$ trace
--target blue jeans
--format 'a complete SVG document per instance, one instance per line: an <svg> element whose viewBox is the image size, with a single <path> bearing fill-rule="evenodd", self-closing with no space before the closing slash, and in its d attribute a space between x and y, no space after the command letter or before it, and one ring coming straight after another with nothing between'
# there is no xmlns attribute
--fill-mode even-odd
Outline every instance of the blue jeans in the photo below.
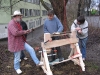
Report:
<svg viewBox="0 0 100 75"><path fill-rule="evenodd" d="M82 54L82 58L86 58L86 45L88 37L87 37L83 39L79 39L79 46Z"/></svg>
<svg viewBox="0 0 100 75"><path fill-rule="evenodd" d="M25 48L25 49L30 55L32 59L35 63L35 64L39 64L39 62L40 62L36 56L34 49L28 44L26 42L24 46ZM14 68L15 70L20 69L20 63L19 59L20 61L21 51L17 51L19 52L15 52L14 55Z"/></svg>

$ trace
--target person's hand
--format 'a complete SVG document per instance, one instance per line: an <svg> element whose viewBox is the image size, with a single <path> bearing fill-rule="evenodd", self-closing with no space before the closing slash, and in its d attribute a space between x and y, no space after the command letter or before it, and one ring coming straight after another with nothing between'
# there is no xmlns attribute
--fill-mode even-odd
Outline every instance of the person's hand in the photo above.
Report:
<svg viewBox="0 0 100 75"><path fill-rule="evenodd" d="M27 33L30 33L31 32L30 28L28 31L27 29Z"/></svg>
<svg viewBox="0 0 100 75"><path fill-rule="evenodd" d="M31 28L31 30L30 28L31 32L35 30L36 29Z"/></svg>
<svg viewBox="0 0 100 75"><path fill-rule="evenodd" d="M52 38L50 38L49 41L50 43L52 40Z"/></svg>
<svg viewBox="0 0 100 75"><path fill-rule="evenodd" d="M26 34L30 33L32 31L30 30L26 30L25 33Z"/></svg>
<svg viewBox="0 0 100 75"><path fill-rule="evenodd" d="M78 31L82 29L79 27L76 28L77 32Z"/></svg>
<svg viewBox="0 0 100 75"><path fill-rule="evenodd" d="M52 34L61 34L59 32L55 32Z"/></svg>
<svg viewBox="0 0 100 75"><path fill-rule="evenodd" d="M77 30L79 31L77 32L81 34L83 32L81 30Z"/></svg>

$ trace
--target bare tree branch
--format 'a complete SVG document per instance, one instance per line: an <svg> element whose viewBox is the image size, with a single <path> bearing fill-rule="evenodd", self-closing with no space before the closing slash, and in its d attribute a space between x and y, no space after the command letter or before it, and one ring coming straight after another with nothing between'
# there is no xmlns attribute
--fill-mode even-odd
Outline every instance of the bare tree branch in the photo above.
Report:
<svg viewBox="0 0 100 75"><path fill-rule="evenodd" d="M11 0L11 5L9 6L0 7L1 10L1 8L5 8L9 9L13 6L23 0L21 0L14 2L13 4ZM1 4L0 3L0 5L1 5Z"/></svg>
<svg viewBox="0 0 100 75"><path fill-rule="evenodd" d="M2 0L0 0L0 7L1 9L1 4Z"/></svg>
<svg viewBox="0 0 100 75"><path fill-rule="evenodd" d="M50 10L51 9L47 6L43 0L40 0L40 1L46 10Z"/></svg>

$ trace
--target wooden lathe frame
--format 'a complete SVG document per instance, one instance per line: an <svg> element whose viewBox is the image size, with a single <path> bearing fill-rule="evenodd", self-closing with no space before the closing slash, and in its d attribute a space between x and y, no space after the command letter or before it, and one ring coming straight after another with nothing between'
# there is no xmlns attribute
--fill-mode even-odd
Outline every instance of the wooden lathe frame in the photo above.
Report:
<svg viewBox="0 0 100 75"><path fill-rule="evenodd" d="M53 35L48 34L50 33L45 33L44 36L44 42L41 43L41 44L43 51L41 53L41 61L44 63L43 66L41 66L45 74L46 72L46 75L53 75L52 70L51 72L50 65L48 59L47 53L48 53L49 50L50 52L50 48L61 46L65 45L70 44L71 50L70 55L69 53L68 59L64 60L60 62L55 62L51 64L53 65L61 63L66 62L70 60L72 60L74 63L75 64L79 65L82 69L82 71L85 71L85 65L82 59L82 55L80 51L80 49L78 43L78 38L76 36L76 32L75 31L71 33L69 33L70 37L65 39L56 40L48 42L45 41L52 40L51 38ZM57 35L54 36L61 36L61 34Z"/></svg>

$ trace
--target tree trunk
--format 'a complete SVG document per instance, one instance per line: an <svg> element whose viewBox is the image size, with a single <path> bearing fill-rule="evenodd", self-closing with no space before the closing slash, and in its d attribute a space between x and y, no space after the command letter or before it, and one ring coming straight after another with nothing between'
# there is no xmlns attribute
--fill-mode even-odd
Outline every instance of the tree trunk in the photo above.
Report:
<svg viewBox="0 0 100 75"><path fill-rule="evenodd" d="M91 0L85 0L85 2L87 9L87 16L91 15L90 14L88 9L90 8Z"/></svg>
<svg viewBox="0 0 100 75"><path fill-rule="evenodd" d="M69 29L67 22L66 9L66 5L68 1L69 0L48 0L50 1L54 11L56 15L61 21L64 27L64 31L68 31Z"/></svg>
<svg viewBox="0 0 100 75"><path fill-rule="evenodd" d="M80 15L80 11L81 5L81 0L79 0L78 8L77 17L81 16Z"/></svg>
<svg viewBox="0 0 100 75"><path fill-rule="evenodd" d="M77 17L81 15L84 15L84 8L85 4L83 3L86 1L82 0L79 0L78 8Z"/></svg>

